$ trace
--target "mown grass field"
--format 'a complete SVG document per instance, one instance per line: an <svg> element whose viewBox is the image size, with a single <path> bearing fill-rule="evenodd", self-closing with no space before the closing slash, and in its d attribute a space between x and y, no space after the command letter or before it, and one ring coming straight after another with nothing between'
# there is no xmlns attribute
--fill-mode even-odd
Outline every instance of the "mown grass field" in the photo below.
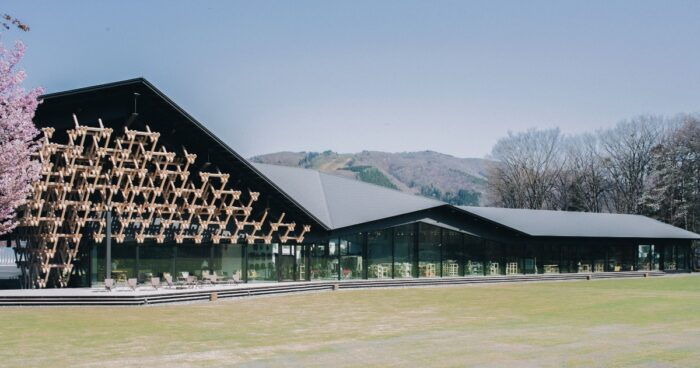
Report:
<svg viewBox="0 0 700 368"><path fill-rule="evenodd" d="M310 366L314 367L429 366L531 366L612 367L700 366L700 276L670 276L662 278L538 283L326 292L170 306L105 308L75 307L0 308L0 367L50 366L54 367L77 366L121 367L128 366L170 367L175 366Z"/></svg>

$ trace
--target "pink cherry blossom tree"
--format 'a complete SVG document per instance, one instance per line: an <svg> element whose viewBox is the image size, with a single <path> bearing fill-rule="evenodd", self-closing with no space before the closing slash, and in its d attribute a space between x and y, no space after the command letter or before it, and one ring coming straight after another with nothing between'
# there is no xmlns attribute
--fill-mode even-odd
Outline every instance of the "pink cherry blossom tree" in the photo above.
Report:
<svg viewBox="0 0 700 368"><path fill-rule="evenodd" d="M32 182L40 177L40 163L32 156L37 150L39 146L37 139L39 133L32 121L37 107L39 103L38 98L43 91L40 87L27 92L21 85L26 76L24 70L18 70L18 64L25 52L25 47L22 42L17 42L13 48L6 48L0 41L0 235L10 232L17 224L17 208L25 204L32 189Z"/></svg>

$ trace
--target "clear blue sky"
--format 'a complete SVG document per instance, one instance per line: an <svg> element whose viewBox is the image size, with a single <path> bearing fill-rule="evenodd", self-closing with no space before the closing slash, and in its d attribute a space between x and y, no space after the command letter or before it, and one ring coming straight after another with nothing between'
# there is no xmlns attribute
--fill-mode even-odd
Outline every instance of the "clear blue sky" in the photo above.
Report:
<svg viewBox="0 0 700 368"><path fill-rule="evenodd" d="M593 130L639 114L669 114L700 112L700 1L247 1L110 1L22 1L3 1L1 9L28 23L33 30L27 34L14 31L4 34L4 42L21 37L29 47L24 66L30 76L27 84L44 86L48 93L143 75L245 156L283 150L334 150L348 153L363 150L403 151L434 150L466 158L487 155L495 141L509 130L558 126L567 133Z"/></svg>

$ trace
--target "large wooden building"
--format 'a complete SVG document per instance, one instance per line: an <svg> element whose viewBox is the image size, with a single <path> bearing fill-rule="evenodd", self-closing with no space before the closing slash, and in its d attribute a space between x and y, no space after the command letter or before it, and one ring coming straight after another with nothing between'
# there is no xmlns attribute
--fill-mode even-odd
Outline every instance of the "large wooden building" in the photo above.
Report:
<svg viewBox="0 0 700 368"><path fill-rule="evenodd" d="M583 273L658 270L672 272L691 270L691 244L699 235L642 216L457 206L311 170L250 163L143 78L46 95L36 115L36 124L45 129L39 157L44 167L28 206L21 213L21 226L2 241L14 248L21 271L19 287L85 287L101 283L108 273L117 279L136 278L143 280L153 276L216 272L221 275L238 274L244 282L406 278L424 278L553 273ZM245 134L245 127L232 123L239 134Z"/></svg>

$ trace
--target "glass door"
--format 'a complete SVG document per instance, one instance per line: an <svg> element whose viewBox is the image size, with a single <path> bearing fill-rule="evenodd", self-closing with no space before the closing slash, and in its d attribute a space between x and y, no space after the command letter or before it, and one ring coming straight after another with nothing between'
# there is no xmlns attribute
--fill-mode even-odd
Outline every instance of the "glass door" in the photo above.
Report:
<svg viewBox="0 0 700 368"><path fill-rule="evenodd" d="M651 264L651 256L653 252L653 245L638 245L637 258L637 270L642 271L648 271L652 269Z"/></svg>
<svg viewBox="0 0 700 368"><path fill-rule="evenodd" d="M277 256L278 258L277 262L278 266L278 281L295 281L295 264L296 254L294 246L284 245L280 245L281 251Z"/></svg>
<svg viewBox="0 0 700 368"><path fill-rule="evenodd" d="M297 281L307 281L310 279L310 275L307 271L310 260L309 249L304 245L296 245L296 272L295 277Z"/></svg>

